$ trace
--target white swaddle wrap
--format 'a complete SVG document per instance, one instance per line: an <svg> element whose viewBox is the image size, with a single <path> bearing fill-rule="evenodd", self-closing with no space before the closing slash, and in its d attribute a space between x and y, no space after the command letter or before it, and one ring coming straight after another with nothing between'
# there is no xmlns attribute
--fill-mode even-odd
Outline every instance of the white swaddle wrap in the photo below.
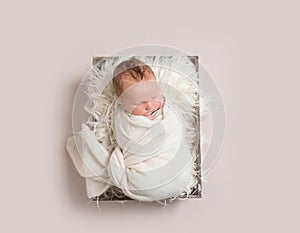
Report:
<svg viewBox="0 0 300 233"><path fill-rule="evenodd" d="M181 194L189 183L192 177L193 171L193 162L195 158L190 152L185 139L185 126L179 109L166 100L163 111L152 121L143 116L129 115L123 107L117 101L115 106L114 125L115 136L119 146L115 148L110 155L96 138L94 134L87 125L83 124L81 134L70 137L67 143L67 149L80 175L86 178L91 182L93 188L87 187L88 195L90 198L103 194L109 187L114 186L122 189L123 193L129 197L137 200L148 201L160 200L177 196Z"/></svg>

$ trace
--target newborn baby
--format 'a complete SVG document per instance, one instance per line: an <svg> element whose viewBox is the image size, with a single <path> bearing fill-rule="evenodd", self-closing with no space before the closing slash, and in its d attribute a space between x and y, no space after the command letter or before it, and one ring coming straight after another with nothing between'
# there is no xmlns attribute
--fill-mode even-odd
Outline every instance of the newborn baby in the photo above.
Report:
<svg viewBox="0 0 300 233"><path fill-rule="evenodd" d="M115 186L122 187L123 192L128 196L140 200L155 200L164 199L180 195L185 189L192 178L192 170L193 158L185 141L185 130L182 117L179 109L161 94L153 72L149 66L134 58L121 63L114 72L113 84L117 100L115 105L114 124L115 137L119 145L112 154L108 170Z"/></svg>

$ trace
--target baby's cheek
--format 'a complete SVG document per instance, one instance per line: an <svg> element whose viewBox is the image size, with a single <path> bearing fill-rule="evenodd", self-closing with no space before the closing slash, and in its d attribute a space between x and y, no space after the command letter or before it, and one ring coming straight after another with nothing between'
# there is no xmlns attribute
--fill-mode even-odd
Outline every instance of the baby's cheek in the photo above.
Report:
<svg viewBox="0 0 300 233"><path fill-rule="evenodd" d="M135 106L131 112L133 113L131 114L140 115L143 113L143 108L141 106L137 106L136 107Z"/></svg>
<svg viewBox="0 0 300 233"><path fill-rule="evenodd" d="M153 104L154 109L156 109L160 107L160 103L156 102Z"/></svg>

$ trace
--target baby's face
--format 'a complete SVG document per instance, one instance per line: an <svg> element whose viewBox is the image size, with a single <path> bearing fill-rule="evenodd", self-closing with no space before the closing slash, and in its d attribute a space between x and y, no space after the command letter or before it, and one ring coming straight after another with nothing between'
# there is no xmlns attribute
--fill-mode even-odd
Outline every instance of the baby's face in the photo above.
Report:
<svg viewBox="0 0 300 233"><path fill-rule="evenodd" d="M134 115L144 116L151 120L155 120L155 112L162 108L164 103L164 99L160 92L159 88L153 75L148 75L145 79L139 82L131 79L129 80L124 80L124 87L123 85L124 90L122 94L120 95L119 100L127 110L129 112Z"/></svg>

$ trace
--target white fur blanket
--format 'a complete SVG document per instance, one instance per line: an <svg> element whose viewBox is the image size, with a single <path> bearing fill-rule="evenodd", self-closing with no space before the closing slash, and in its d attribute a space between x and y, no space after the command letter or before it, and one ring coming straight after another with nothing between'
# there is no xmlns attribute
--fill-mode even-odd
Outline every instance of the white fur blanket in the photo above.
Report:
<svg viewBox="0 0 300 233"><path fill-rule="evenodd" d="M163 109L165 117L161 120L156 120L152 121L143 116L128 115L119 103L116 103L115 117L114 121L115 127L116 138L120 146L116 147L110 156L103 146L95 139L95 137L86 125L83 125L83 130L81 135L76 139L71 138L67 145L68 150L76 167L82 176L97 179L102 190L98 190L98 195L102 195L110 186L115 186L121 189L124 194L131 198L142 201L152 201L165 199L178 196L184 191L190 182L193 174L193 162L195 158L192 155L185 140L185 123L179 110L167 100ZM75 139L81 146L76 152ZM94 193L90 193L89 196L94 196Z"/></svg>

